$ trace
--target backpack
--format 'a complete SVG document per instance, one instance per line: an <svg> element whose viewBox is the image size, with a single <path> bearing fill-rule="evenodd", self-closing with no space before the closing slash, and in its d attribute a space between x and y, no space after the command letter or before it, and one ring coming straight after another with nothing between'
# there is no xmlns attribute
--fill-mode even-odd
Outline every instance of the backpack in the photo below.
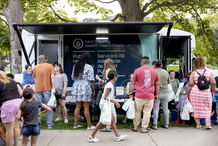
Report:
<svg viewBox="0 0 218 146"><path fill-rule="evenodd" d="M202 75L199 75L201 74L196 71L196 73L200 76L198 77L198 81L199 82L195 83L198 87L199 90L205 90L209 88L209 83L204 75L204 74L206 70L205 69Z"/></svg>

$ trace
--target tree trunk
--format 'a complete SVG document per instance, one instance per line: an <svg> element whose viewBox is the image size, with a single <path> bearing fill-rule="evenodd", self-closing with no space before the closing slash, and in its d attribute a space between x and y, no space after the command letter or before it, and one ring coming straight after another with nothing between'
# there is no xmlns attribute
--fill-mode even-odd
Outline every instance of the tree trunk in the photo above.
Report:
<svg viewBox="0 0 218 146"><path fill-rule="evenodd" d="M123 17L125 18L123 18L125 22L138 21L143 21L143 18L139 2L139 0L118 0L119 3L121 7L123 13Z"/></svg>
<svg viewBox="0 0 218 146"><path fill-rule="evenodd" d="M22 59L21 46L15 30L13 28L12 22L22 23L23 21L24 11L21 6L21 0L8 0L8 6L3 10L3 14L6 18L9 26L10 46L11 46L10 59L10 69L12 74L17 74L21 73L22 69Z"/></svg>

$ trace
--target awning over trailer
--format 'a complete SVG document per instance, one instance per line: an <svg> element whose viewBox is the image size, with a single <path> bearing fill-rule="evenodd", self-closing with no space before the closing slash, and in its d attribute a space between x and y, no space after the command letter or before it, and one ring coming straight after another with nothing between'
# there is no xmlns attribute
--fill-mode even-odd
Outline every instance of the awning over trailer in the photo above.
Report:
<svg viewBox="0 0 218 146"><path fill-rule="evenodd" d="M21 27L28 32L34 34L85 34L106 33L126 33L124 34L133 33L139 33L137 34L144 33L155 33L161 30L165 25L169 25L169 23L173 23L172 21L166 22L168 21L165 21L161 22L108 22L88 23L19 23L21 24L13 23L14 28L15 27Z"/></svg>
<svg viewBox="0 0 218 146"><path fill-rule="evenodd" d="M22 48L24 53L25 58L28 64L30 64L28 57L20 32L18 28L20 27L30 33L35 34L35 39L34 43L36 44L37 36L39 34L70 34L101 34L135 34L152 33L156 33L162 29L165 25L168 25L167 37L164 48L164 52L168 51L167 50L168 42L170 31L173 25L173 21L164 21L160 22L109 22L87 23L24 23L16 24L18 23L13 23L13 27L17 33ZM37 60L36 56L35 55L35 64ZM163 60L165 60L164 56L166 55L163 55ZM33 46L31 50L33 49L34 45Z"/></svg>

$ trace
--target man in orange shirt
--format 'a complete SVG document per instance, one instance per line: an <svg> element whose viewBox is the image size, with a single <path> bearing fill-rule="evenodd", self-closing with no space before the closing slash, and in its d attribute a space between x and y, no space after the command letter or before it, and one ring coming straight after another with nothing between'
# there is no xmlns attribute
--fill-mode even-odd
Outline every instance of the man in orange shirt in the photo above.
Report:
<svg viewBox="0 0 218 146"><path fill-rule="evenodd" d="M47 63L48 60L46 56L44 55L40 55L38 58L38 62L39 64L34 67L33 73L33 77L35 80L35 100L39 101L43 103L43 97L44 99L44 104L48 105L47 104L51 96L51 90L54 94L55 92L55 73L53 65ZM50 112L46 113L46 119L48 129L53 127L53 108ZM39 112L41 112L41 108L39 108ZM41 123L41 118L40 120L40 125Z"/></svg>

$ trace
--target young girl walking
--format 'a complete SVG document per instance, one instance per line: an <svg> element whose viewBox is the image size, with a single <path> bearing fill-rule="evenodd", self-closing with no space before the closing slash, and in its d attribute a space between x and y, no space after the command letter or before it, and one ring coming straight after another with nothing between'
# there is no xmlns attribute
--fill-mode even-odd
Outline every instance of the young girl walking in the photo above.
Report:
<svg viewBox="0 0 218 146"><path fill-rule="evenodd" d="M105 101L110 99L111 105L111 113L112 119L111 124L115 134L115 139L116 141L120 141L126 138L128 136L126 135L119 135L119 133L118 133L115 121L116 114L114 104L115 104L118 109L120 106L120 105L114 98L114 88L113 84L117 79L118 75L116 71L110 70L108 74L108 79L107 83L104 88L104 91L102 97L100 101L100 105L99 106L102 111L103 108L103 104L104 106ZM88 141L91 142L98 142L101 141L97 138L95 138L95 135L100 128L101 128L102 124L99 120L92 134L89 136Z"/></svg>
<svg viewBox="0 0 218 146"><path fill-rule="evenodd" d="M174 122L177 126L179 124L180 112L181 111L185 101L185 95L186 89L188 85L187 83L188 83L191 72L189 73L184 77L182 81L184 84L183 88L181 90L179 98L179 101L176 107L178 111L177 116L177 120ZM183 119L182 124L183 125L185 125L185 121Z"/></svg>
<svg viewBox="0 0 218 146"><path fill-rule="evenodd" d="M51 108L44 104L38 101L34 100L34 91L30 88L25 88L23 92L24 101L22 102L16 118L20 120L21 120L21 116L22 116L24 120L23 122L22 135L23 135L22 140L22 145L20 146L26 146L28 142L28 138L31 134L31 146L36 146L37 140L40 133L39 117L43 114L48 112L51 111ZM41 107L45 109L45 110L39 113L38 112L38 108L40 108Z"/></svg>

